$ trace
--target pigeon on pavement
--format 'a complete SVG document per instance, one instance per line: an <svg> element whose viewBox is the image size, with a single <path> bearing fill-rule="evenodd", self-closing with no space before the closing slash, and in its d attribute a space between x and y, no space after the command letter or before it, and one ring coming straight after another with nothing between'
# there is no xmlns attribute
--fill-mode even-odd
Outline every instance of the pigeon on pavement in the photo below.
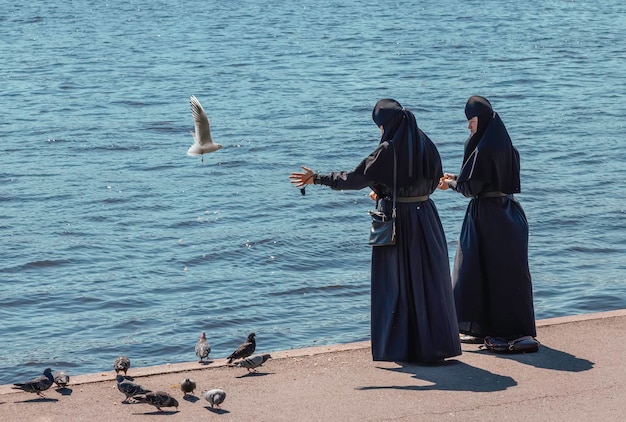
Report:
<svg viewBox="0 0 626 422"><path fill-rule="evenodd" d="M228 359L227 363L229 364L236 360L245 358L253 354L255 350L256 346L255 337L255 333L250 333L248 336L246 341L240 345L238 349L235 350L227 359Z"/></svg>
<svg viewBox="0 0 626 422"><path fill-rule="evenodd" d="M116 358L113 364L113 367L117 375L120 372L124 372L124 375L126 375L127 371L130 367L130 360L128 357L124 356L118 356L120 357Z"/></svg>
<svg viewBox="0 0 626 422"><path fill-rule="evenodd" d="M43 375L40 376L22 383L15 383L12 388L16 389L20 389L27 392L36 393L38 396L46 398L43 392L49 389L52 385L54 381L51 368L47 368L43 371Z"/></svg>
<svg viewBox="0 0 626 422"><path fill-rule="evenodd" d="M220 408L221 403L223 403L226 397L226 393L222 388L217 388L212 390L204 391L203 394L204 398L210 403L212 408L216 407Z"/></svg>
<svg viewBox="0 0 626 422"><path fill-rule="evenodd" d="M130 398L136 395L145 394L151 392L151 390L144 389L142 386L132 381L126 379L119 373L116 378L117 382L117 389L125 395L125 399L122 403L128 402L129 398Z"/></svg>
<svg viewBox="0 0 626 422"><path fill-rule="evenodd" d="M60 371L54 371L53 373L53 377L54 383L56 383L59 388L64 388L69 384L70 378L68 374L64 371L58 370Z"/></svg>
<svg viewBox="0 0 626 422"><path fill-rule="evenodd" d="M185 379L181 381L180 386L181 391L184 393L183 397L184 397L189 393L194 393L194 392L196 388L196 383L193 379L187 378L185 378Z"/></svg>
<svg viewBox="0 0 626 422"><path fill-rule="evenodd" d="M213 142L210 132L210 122L202 106L196 97L192 95L190 98L190 102L195 125L195 132L190 132L195 141L193 145L188 149L187 154L191 156L201 155L203 162L203 154L216 151L222 148L222 145Z"/></svg>
<svg viewBox="0 0 626 422"><path fill-rule="evenodd" d="M210 345L206 339L205 332L202 332L197 343L195 347L195 354L200 358L199 363L204 363L204 358L208 358L211 349Z"/></svg>
<svg viewBox="0 0 626 422"><path fill-rule="evenodd" d="M162 391L158 391L156 392L150 392L144 395L139 395L133 397L136 401L149 404L156 407L160 412L162 407L174 407L178 408L179 405L178 401L167 393Z"/></svg>
<svg viewBox="0 0 626 422"><path fill-rule="evenodd" d="M265 354L261 355L257 355L246 358L234 363L232 366L241 367L248 369L248 372L257 372L256 368L259 367L269 359L271 358L271 354Z"/></svg>

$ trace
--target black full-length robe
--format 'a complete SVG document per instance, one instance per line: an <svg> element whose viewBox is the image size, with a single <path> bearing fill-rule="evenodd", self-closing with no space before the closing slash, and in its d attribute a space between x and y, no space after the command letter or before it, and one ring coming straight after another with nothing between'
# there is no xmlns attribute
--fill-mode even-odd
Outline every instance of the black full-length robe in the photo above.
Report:
<svg viewBox="0 0 626 422"><path fill-rule="evenodd" d="M373 359L377 361L420 362L434 362L461 354L459 332L453 298L446 239L436 206L430 198L424 201L396 204L396 228L398 240L396 246L373 247L371 266L371 342ZM338 190L361 189L371 183L358 170L351 172L334 172L320 177L320 183ZM426 180L399 191L399 196L406 197L426 196L433 192L438 180ZM389 214L392 206L392 199L383 199L379 205Z"/></svg>
<svg viewBox="0 0 626 422"><path fill-rule="evenodd" d="M435 204L428 196L435 190L442 173L440 156L434 144L417 126L414 115L394 100L386 99L379 101L373 111L373 121L384 130L379 147L350 172L336 172L316 177L316 183L329 186L334 189L360 189L370 186L381 199L379 206L387 215L391 214L393 191L401 201L396 204L396 222L397 244L393 246L373 247L371 267L371 339L373 359L380 361L419 362L433 362L462 354L453 299L446 240Z"/></svg>
<svg viewBox="0 0 626 422"><path fill-rule="evenodd" d="M479 337L493 336L512 339L526 335L536 336L531 278L528 263L528 224L523 209L512 194L504 197L482 198L474 198L469 203L461 231L452 274L456 309L460 332Z"/></svg>
<svg viewBox="0 0 626 422"><path fill-rule="evenodd" d="M523 209L513 194L520 192L520 159L503 122L484 97L474 96L467 103L465 112L468 119L478 116L478 130L466 141L463 166L457 180L450 186L467 197L472 198L468 206L460 235L452 276L456 309L460 332L479 337L493 336L510 339L528 335L536 336L532 288L528 259L528 223Z"/></svg>

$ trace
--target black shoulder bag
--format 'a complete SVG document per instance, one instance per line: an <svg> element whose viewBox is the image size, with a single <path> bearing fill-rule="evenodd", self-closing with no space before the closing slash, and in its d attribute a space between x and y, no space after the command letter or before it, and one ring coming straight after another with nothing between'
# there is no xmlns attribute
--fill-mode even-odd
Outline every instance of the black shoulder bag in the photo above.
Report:
<svg viewBox="0 0 626 422"><path fill-rule="evenodd" d="M384 211L379 209L377 200L377 211L369 211L372 219L372 224L370 232L369 243L370 246L391 246L395 245L397 240L396 231L396 179L397 173L396 154L394 148L394 170L393 203L391 216L387 216Z"/></svg>

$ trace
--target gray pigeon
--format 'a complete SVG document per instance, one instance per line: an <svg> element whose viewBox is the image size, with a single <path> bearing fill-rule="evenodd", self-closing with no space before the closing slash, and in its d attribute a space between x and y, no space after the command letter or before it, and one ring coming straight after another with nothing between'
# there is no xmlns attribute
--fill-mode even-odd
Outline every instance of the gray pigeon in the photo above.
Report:
<svg viewBox="0 0 626 422"><path fill-rule="evenodd" d="M64 371L59 370L61 371L54 371L53 374L54 383L56 383L59 388L64 388L69 384L70 378L68 374Z"/></svg>
<svg viewBox="0 0 626 422"><path fill-rule="evenodd" d="M212 408L215 406L219 409L222 402L223 403L226 397L226 393L222 388L217 388L212 390L204 391L203 394L204 398L210 403Z"/></svg>
<svg viewBox="0 0 626 422"><path fill-rule="evenodd" d="M259 367L269 359L271 358L271 354L264 354L262 355L256 355L251 357L245 358L233 364L232 366L242 367L248 369L248 372L257 372L256 368Z"/></svg>
<svg viewBox="0 0 626 422"><path fill-rule="evenodd" d="M38 396L46 398L42 392L49 389L52 385L54 381L51 368L47 368L43 371L43 375L28 381L21 383L15 383L13 389L20 389L29 392L36 393Z"/></svg>
<svg viewBox="0 0 626 422"><path fill-rule="evenodd" d="M128 357L124 356L118 356L120 357L116 358L113 364L113 367L117 375L120 372L124 372L124 375L126 375L127 371L130 367L130 360Z"/></svg>
<svg viewBox="0 0 626 422"><path fill-rule="evenodd" d="M116 378L117 382L117 387L119 391L123 393L126 397L123 402L128 402L129 398L130 398L136 395L146 394L152 391L145 389L140 385L124 378L121 374L118 374Z"/></svg>
<svg viewBox="0 0 626 422"><path fill-rule="evenodd" d="M197 343L195 347L195 354L200 358L199 363L204 363L203 359L208 357L211 350L210 345L206 339L205 332L202 332Z"/></svg>
<svg viewBox="0 0 626 422"><path fill-rule="evenodd" d="M253 354L255 350L256 346L255 337L255 333L250 333L248 336L246 341L239 346L239 348L234 351L227 359L228 359L227 363L229 364L233 362L232 361L245 358Z"/></svg>
<svg viewBox="0 0 626 422"><path fill-rule="evenodd" d="M149 404L155 406L160 412L162 407L174 407L178 408L179 404L178 401L167 393L162 391L158 391L156 392L150 392L144 395L139 395L133 397L136 401Z"/></svg>
<svg viewBox="0 0 626 422"><path fill-rule="evenodd" d="M194 392L196 388L196 383L193 379L187 378L185 378L185 379L181 381L180 386L181 391L185 394L183 396L184 398L187 394L188 393L194 393Z"/></svg>

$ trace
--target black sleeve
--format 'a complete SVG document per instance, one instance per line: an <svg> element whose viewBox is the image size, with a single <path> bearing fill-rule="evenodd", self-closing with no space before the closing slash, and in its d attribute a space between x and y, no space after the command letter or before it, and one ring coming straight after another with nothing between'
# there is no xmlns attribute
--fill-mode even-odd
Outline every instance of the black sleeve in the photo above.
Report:
<svg viewBox="0 0 626 422"><path fill-rule="evenodd" d="M339 172L333 172L323 175L316 175L314 179L314 183L331 187L334 190L360 190L373 184L373 181L372 181L360 172L356 171L343 171Z"/></svg>
<svg viewBox="0 0 626 422"><path fill-rule="evenodd" d="M484 183L480 181L476 180L470 180L468 181L460 182L456 181L452 183L450 183L450 187L455 191L460 193L466 197L473 197L477 196L481 192L482 192L484 187Z"/></svg>

